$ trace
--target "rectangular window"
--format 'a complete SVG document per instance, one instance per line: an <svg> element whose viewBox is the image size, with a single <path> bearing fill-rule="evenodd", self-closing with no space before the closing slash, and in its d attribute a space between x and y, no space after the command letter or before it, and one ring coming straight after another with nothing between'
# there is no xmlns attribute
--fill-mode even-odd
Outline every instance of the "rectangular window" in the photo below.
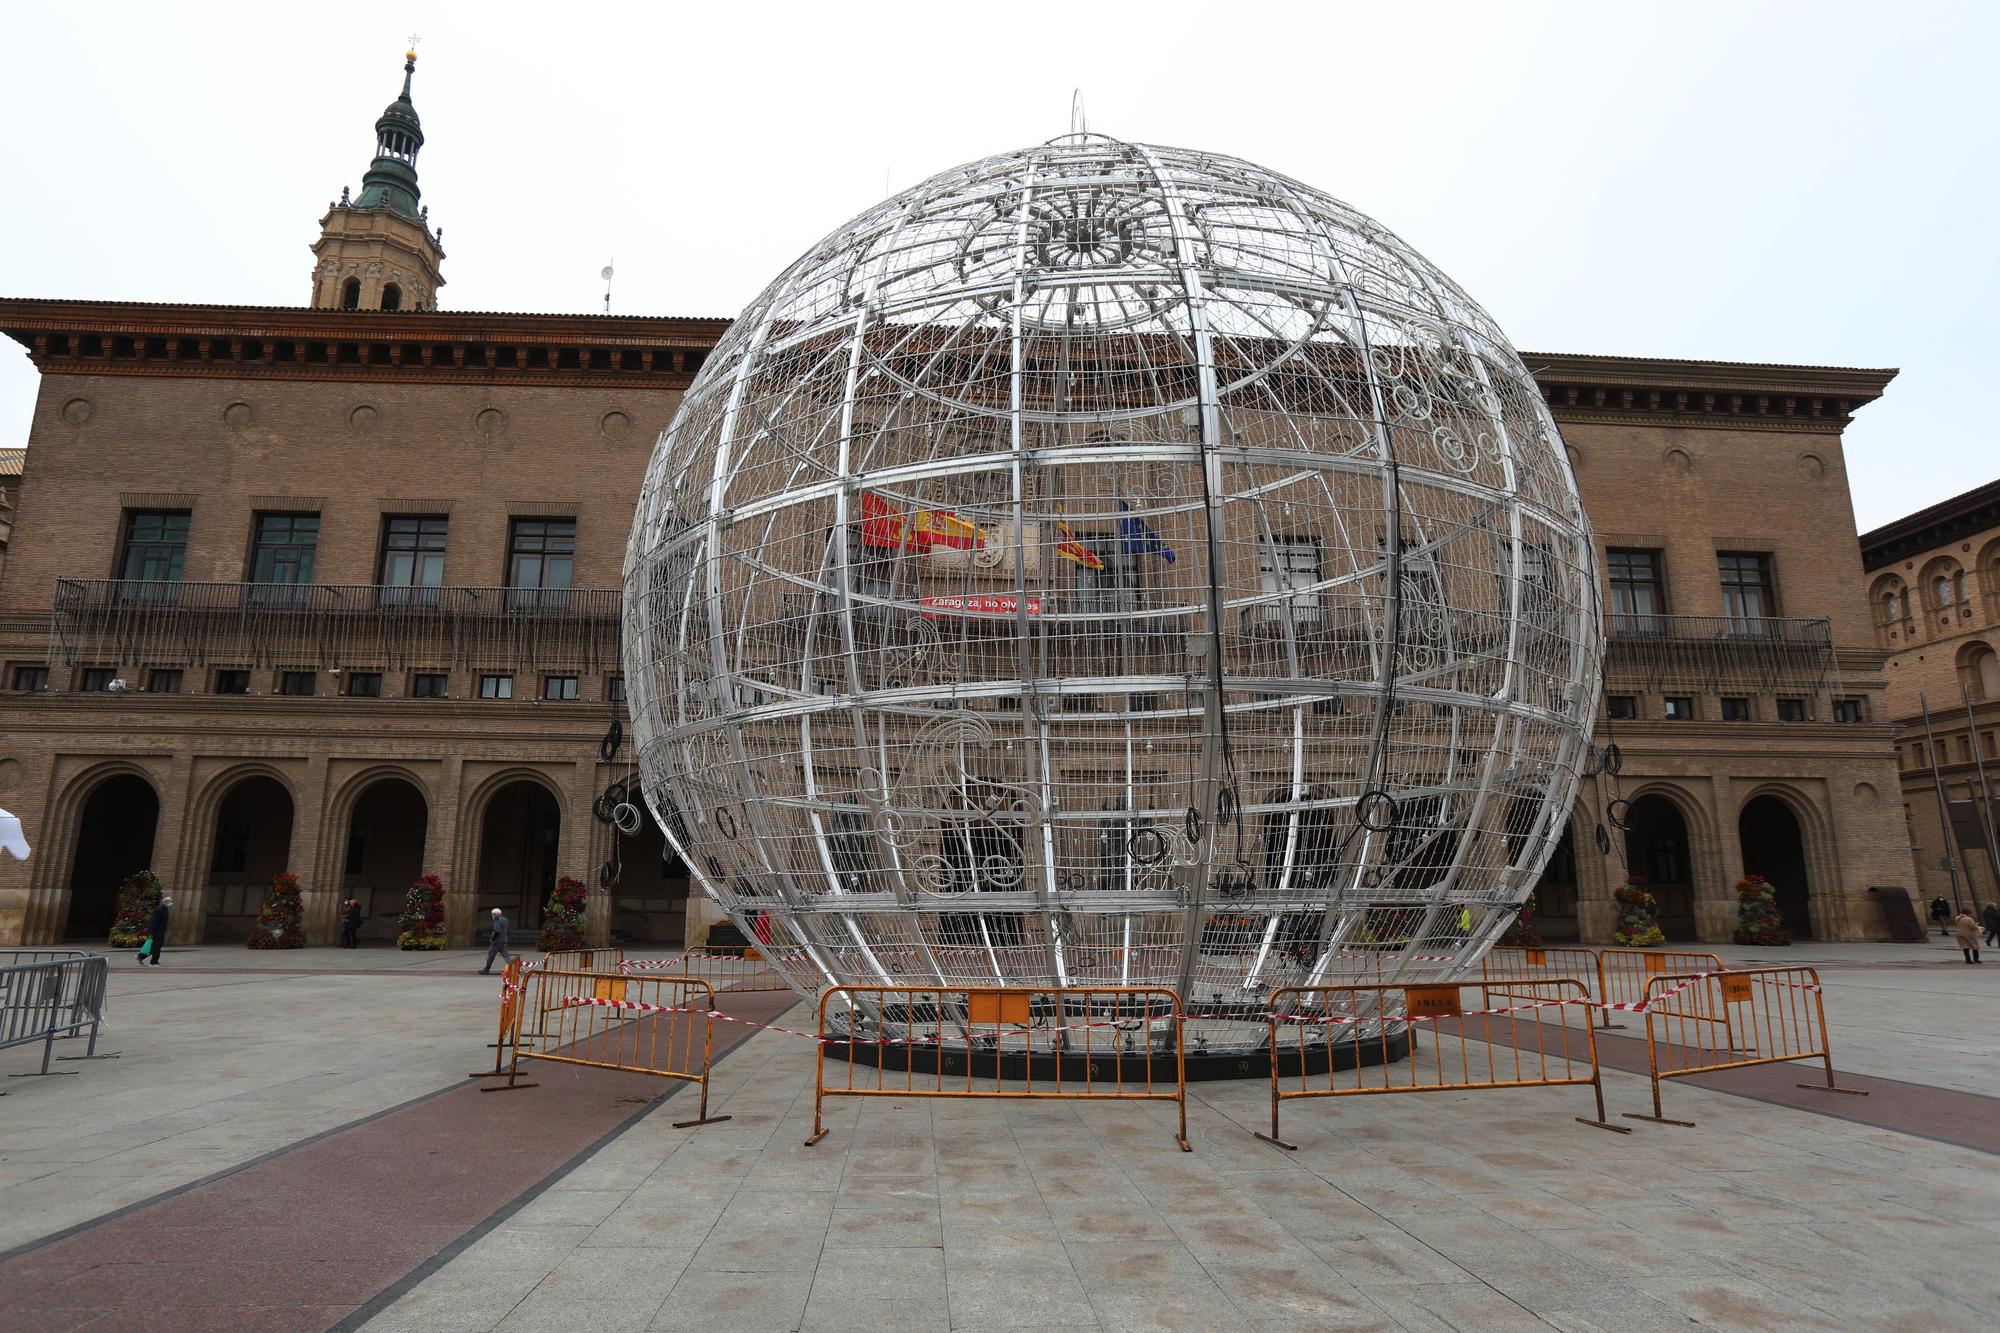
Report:
<svg viewBox="0 0 2000 1333"><path fill-rule="evenodd" d="M479 688L479 697L485 699L511 699L513 695L513 680L511 675L495 674L485 674L480 677Z"/></svg>
<svg viewBox="0 0 2000 1333"><path fill-rule="evenodd" d="M183 683L183 672L179 669L153 669L147 675L147 692L157 694L175 694L181 692Z"/></svg>
<svg viewBox="0 0 2000 1333"><path fill-rule="evenodd" d="M85 692L104 691L109 690L113 681L117 679L117 669L112 667L93 667L82 669L79 675L78 689Z"/></svg>
<svg viewBox="0 0 2000 1333"><path fill-rule="evenodd" d="M607 678L606 685L606 697L609 701L621 703L626 702L626 681L622 675L614 675Z"/></svg>
<svg viewBox="0 0 2000 1333"><path fill-rule="evenodd" d="M1778 698L1777 703L1777 717L1782 722L1803 722L1809 720L1806 700L1802 698Z"/></svg>
<svg viewBox="0 0 2000 1333"><path fill-rule="evenodd" d="M438 673L420 672L413 674L411 679L410 698L447 698L448 673Z"/></svg>
<svg viewBox="0 0 2000 1333"><path fill-rule="evenodd" d="M1863 701L1860 697L1835 698L1833 705L1835 722L1843 723L1859 723L1865 720Z"/></svg>
<svg viewBox="0 0 2000 1333"><path fill-rule="evenodd" d="M1314 715L1325 716L1344 716L1347 712L1346 700L1344 696L1333 696L1314 700L1313 709Z"/></svg>
<svg viewBox="0 0 2000 1333"><path fill-rule="evenodd" d="M1725 614L1734 621L1756 621L1775 616L1777 612L1770 553L1753 552L1719 552L1717 558Z"/></svg>
<svg viewBox="0 0 2000 1333"><path fill-rule="evenodd" d="M1259 547L1260 586L1267 603L1253 609L1253 618L1266 624L1277 624L1288 618L1295 622L1317 620L1320 608L1320 599L1316 587L1322 576L1321 544L1316 537L1262 536Z"/></svg>
<svg viewBox="0 0 2000 1333"><path fill-rule="evenodd" d="M1724 721L1737 722L1746 722L1751 720L1751 700L1746 697L1723 697L1721 701L1721 716Z"/></svg>
<svg viewBox="0 0 2000 1333"><path fill-rule="evenodd" d="M254 518L251 582L263 586L252 590L253 600L262 605L302 605L312 580L321 518L317 513L259 513Z"/></svg>
<svg viewBox="0 0 2000 1333"><path fill-rule="evenodd" d="M1606 699L1607 716L1614 720L1635 720L1638 716L1638 696L1626 695L1609 695Z"/></svg>
<svg viewBox="0 0 2000 1333"><path fill-rule="evenodd" d="M305 670L288 670L280 672L279 689L280 694L288 696L311 696L316 694L316 672Z"/></svg>
<svg viewBox="0 0 2000 1333"><path fill-rule="evenodd" d="M1649 634L1662 632L1666 604L1662 552L1655 549L1608 548L1606 552L1613 633Z"/></svg>
<svg viewBox="0 0 2000 1333"><path fill-rule="evenodd" d="M545 700L558 701L571 701L577 699L578 678L573 675L552 675L544 677L541 697Z"/></svg>
<svg viewBox="0 0 2000 1333"><path fill-rule="evenodd" d="M379 576L382 604L400 604L413 601L434 602L437 595L420 591L438 589L443 582L449 519L444 516L391 515L384 518Z"/></svg>
<svg viewBox="0 0 2000 1333"><path fill-rule="evenodd" d="M345 674L344 692L348 697L367 698L377 698L381 697L382 677L380 672L366 671L352 671Z"/></svg>
<svg viewBox="0 0 2000 1333"><path fill-rule="evenodd" d="M19 691L39 691L48 689L49 669L46 665L15 665L12 671L12 689Z"/></svg>
<svg viewBox="0 0 2000 1333"><path fill-rule="evenodd" d="M248 824L234 823L222 823L217 826L210 868L212 873L241 873L247 869L251 829Z"/></svg>
<svg viewBox="0 0 2000 1333"><path fill-rule="evenodd" d="M1694 720L1695 716L1694 699L1690 696L1668 696L1664 699L1666 720L1685 721Z"/></svg>
<svg viewBox="0 0 2000 1333"><path fill-rule="evenodd" d="M516 518L510 525L508 583L511 588L523 590L564 590L571 587L577 523L572 519L548 519Z"/></svg>
<svg viewBox="0 0 2000 1333"><path fill-rule="evenodd" d="M191 519L190 511L144 511L126 510L118 575L122 580L173 583L181 580ZM144 590L128 590L128 595L145 596Z"/></svg>
<svg viewBox="0 0 2000 1333"><path fill-rule="evenodd" d="M1158 693L1148 692L1144 693L1134 693L1128 696L1128 709L1132 712L1149 712L1158 711L1160 707L1160 697Z"/></svg>
<svg viewBox="0 0 2000 1333"><path fill-rule="evenodd" d="M221 695L245 695L249 693L250 673L247 669L219 669L215 675L214 693Z"/></svg>

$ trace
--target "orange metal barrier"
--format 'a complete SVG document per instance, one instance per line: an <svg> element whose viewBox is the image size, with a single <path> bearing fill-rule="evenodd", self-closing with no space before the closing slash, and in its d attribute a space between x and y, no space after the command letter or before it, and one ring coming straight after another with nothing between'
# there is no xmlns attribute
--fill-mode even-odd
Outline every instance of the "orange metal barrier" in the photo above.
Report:
<svg viewBox="0 0 2000 1333"><path fill-rule="evenodd" d="M577 972L614 971L623 963L625 956L623 948L619 946L598 947L556 951L543 954L532 966L535 971L562 971Z"/></svg>
<svg viewBox="0 0 2000 1333"><path fill-rule="evenodd" d="M1669 950L1609 947L1598 951L1598 1001L1607 1005L1619 1005L1634 1009L1651 995L1650 982L1663 975L1720 972L1727 970L1720 958L1712 953ZM1704 1021L1726 1021L1727 1015L1701 1015ZM1607 1021L1606 1027L1623 1027L1624 1023ZM1678 997L1666 1001L1671 1006L1678 1003Z"/></svg>
<svg viewBox="0 0 2000 1333"><path fill-rule="evenodd" d="M1819 978L1812 966L1786 966L1711 973L1672 974L1653 977L1647 988L1646 1030L1654 1114L1625 1113L1631 1118L1685 1126L1695 1123L1663 1117L1660 1088L1663 1080L1719 1070L1810 1059L1824 1061L1825 1083L1798 1083L1797 1087L1866 1097L1867 1091L1835 1086ZM1728 1035L1718 1044L1718 1030Z"/></svg>
<svg viewBox="0 0 2000 1333"><path fill-rule="evenodd" d="M504 1073L505 1050L516 1044L519 1038L523 961L516 956L503 965L498 1034L495 1042L490 1044L495 1050L495 1067L490 1071L475 1071L467 1076L475 1078L496 1077Z"/></svg>
<svg viewBox="0 0 2000 1333"><path fill-rule="evenodd" d="M1577 1116L1578 1122L1621 1133L1629 1129L1607 1122L1593 1024L1572 1027L1555 1015L1563 1008L1589 1006L1588 988L1578 979L1492 978L1438 984L1372 983L1277 988L1270 995L1271 1130L1255 1136L1289 1150L1297 1146L1280 1137L1280 1106L1286 1100L1375 1094L1588 1085L1596 1098L1596 1118ZM1498 1010L1463 1010L1460 991L1488 989L1515 997L1515 1003ZM1427 1027L1431 1053L1426 1058L1414 1033L1419 1026ZM1410 1039L1407 1057L1392 1063L1405 1033ZM1295 1067L1295 1075L1281 1072L1285 1063Z"/></svg>
<svg viewBox="0 0 2000 1333"><path fill-rule="evenodd" d="M758 946L689 946L680 960L682 974L707 980L719 990L744 991L782 991L790 988L783 975L771 965Z"/></svg>
<svg viewBox="0 0 2000 1333"><path fill-rule="evenodd" d="M1512 978L1540 981L1574 980L1585 986L1591 1000L1600 1002L1604 999L1600 978L1601 960L1596 950L1574 946L1525 947L1521 946L1494 946L1482 962L1481 983L1488 991L1482 1007L1495 1008L1494 998L1516 998L1516 992L1504 988ZM1596 1005L1569 1005L1558 1011L1562 1021L1611 1027L1609 1012Z"/></svg>
<svg viewBox="0 0 2000 1333"><path fill-rule="evenodd" d="M529 1009L542 1014L554 1025L547 1041L538 1049L516 1040L505 1085L480 1090L490 1092L538 1086L518 1081L523 1059L647 1074L695 1084L701 1089L698 1118L674 1123L678 1128L729 1120L729 1116L710 1116L707 1109L709 1074L713 1051L714 991L707 981L687 978L631 977L617 974L537 971L527 975L529 1002L516 1010L516 1020Z"/></svg>
<svg viewBox="0 0 2000 1333"><path fill-rule="evenodd" d="M1174 1102L1179 1112L1176 1139L1183 1151L1191 1151L1186 1128L1186 1087L1182 999L1169 987L1101 986L978 988L843 985L826 988L818 1006L814 1128L805 1146L817 1144L830 1132L823 1121L824 1100L834 1096L920 1098L1058 1099ZM829 1083L826 1050L829 1040L847 1045L845 1080ZM1172 1079L1155 1077L1155 1035L1167 1037ZM907 1047L935 1047L932 1070L917 1070ZM905 1047L900 1067L884 1058L891 1047ZM1037 1059L1054 1072L1035 1075ZM1083 1067L1081 1076L1065 1072L1065 1065ZM830 1014L844 1025L829 1028Z"/></svg>

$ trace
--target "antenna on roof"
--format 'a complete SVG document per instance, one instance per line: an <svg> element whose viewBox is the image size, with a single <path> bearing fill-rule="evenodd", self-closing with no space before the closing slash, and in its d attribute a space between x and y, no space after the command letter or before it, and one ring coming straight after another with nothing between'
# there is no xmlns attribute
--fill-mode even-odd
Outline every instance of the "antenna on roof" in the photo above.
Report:
<svg viewBox="0 0 2000 1333"><path fill-rule="evenodd" d="M611 311L611 281L614 275L614 267L608 263L601 271L600 276L606 283L604 299L604 312L608 315Z"/></svg>

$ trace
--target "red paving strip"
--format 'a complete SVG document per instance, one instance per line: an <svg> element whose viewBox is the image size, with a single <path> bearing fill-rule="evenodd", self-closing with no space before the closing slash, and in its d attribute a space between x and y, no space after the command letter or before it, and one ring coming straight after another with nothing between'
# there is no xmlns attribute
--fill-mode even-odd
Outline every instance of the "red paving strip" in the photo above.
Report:
<svg viewBox="0 0 2000 1333"><path fill-rule="evenodd" d="M654 1101L688 1086L649 1076L530 1063L523 1070L542 1086L488 1097L469 1081L92 1223L0 1261L0 1327L23 1330L201 1329L320 1330L330 1328L512 1206L547 1177L637 1120ZM728 1013L766 1023L796 1002L790 991L719 996ZM718 1058L760 1030L750 1024L717 1022L714 1052ZM726 1124L693 1132L728 1132Z"/></svg>
<svg viewBox="0 0 2000 1333"><path fill-rule="evenodd" d="M1824 1063L1816 1059L1746 1067L1663 1080L1661 1093L1663 1114L1671 1118L1694 1118L1685 1105L1676 1110L1676 1085L1684 1083L2000 1156L2000 1098L1848 1072L1840 1067L1836 1043L1835 1077L1836 1085L1868 1092L1866 1098L1797 1087L1800 1082L1824 1084ZM1650 1070L1643 1021L1632 1023L1639 1035L1599 1029L1595 1035L1600 1066L1646 1077ZM1546 1028L1545 1037L1526 1031L1510 1041L1499 1024L1466 1035L1521 1050L1563 1050L1564 1028L1525 1017L1514 1024L1521 1029ZM1568 1050L1579 1058L1585 1050L1581 1027L1567 1028ZM1612 1116L1627 1110L1651 1113L1650 1094L1642 1106L1608 1106ZM1621 1015L1630 1023L1635 1015Z"/></svg>

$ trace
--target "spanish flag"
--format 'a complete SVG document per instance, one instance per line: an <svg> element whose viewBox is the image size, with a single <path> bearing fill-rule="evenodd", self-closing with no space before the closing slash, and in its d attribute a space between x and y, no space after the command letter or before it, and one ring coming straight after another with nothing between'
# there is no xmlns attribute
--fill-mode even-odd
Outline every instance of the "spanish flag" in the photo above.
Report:
<svg viewBox="0 0 2000 1333"><path fill-rule="evenodd" d="M974 549L983 546L987 534L975 524L952 511L944 510L921 510L911 519L874 492L863 492L861 543L870 548L927 551L935 548Z"/></svg>

